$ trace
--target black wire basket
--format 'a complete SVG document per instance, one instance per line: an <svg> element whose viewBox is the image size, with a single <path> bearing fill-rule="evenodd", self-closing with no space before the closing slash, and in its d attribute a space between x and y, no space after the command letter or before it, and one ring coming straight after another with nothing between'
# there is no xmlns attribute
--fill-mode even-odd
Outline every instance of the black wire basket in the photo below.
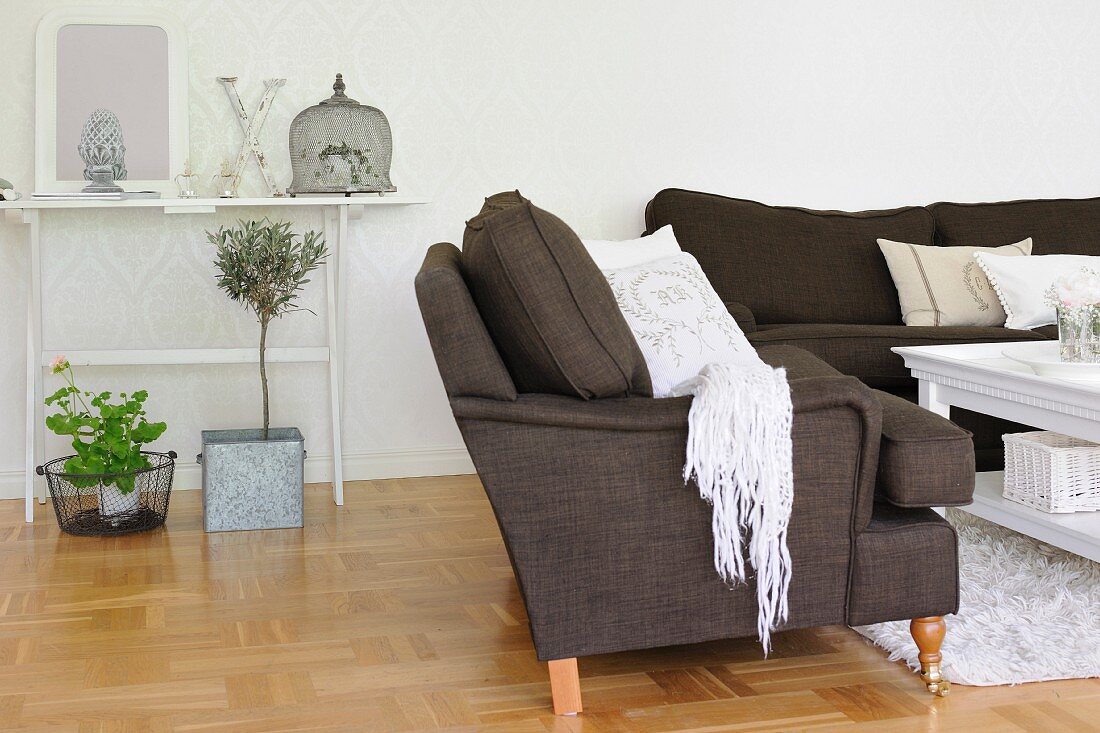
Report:
<svg viewBox="0 0 1100 733"><path fill-rule="evenodd" d="M58 523L61 529L70 534L84 536L115 535L149 530L163 525L167 515L177 453L170 451L166 453L143 452L151 462L148 468L128 473L94 475L65 473L64 464L71 456L54 459L36 468L36 473L46 478Z"/></svg>

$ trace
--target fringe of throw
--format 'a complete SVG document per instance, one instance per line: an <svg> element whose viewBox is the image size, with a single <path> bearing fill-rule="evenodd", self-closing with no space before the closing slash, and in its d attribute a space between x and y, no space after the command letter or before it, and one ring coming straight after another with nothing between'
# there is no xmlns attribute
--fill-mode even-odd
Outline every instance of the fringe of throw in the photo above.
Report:
<svg viewBox="0 0 1100 733"><path fill-rule="evenodd" d="M785 370L763 365L710 364L697 375L676 388L675 395L695 395L689 415L689 433L684 470L685 482L694 479L703 498L713 505L714 566L722 579L731 586L746 582L744 545L747 540L747 555L756 576L758 608L757 631L766 655L770 649L770 633L788 617L788 592L792 571L787 542L787 530L793 503L792 431L793 409Z"/></svg>

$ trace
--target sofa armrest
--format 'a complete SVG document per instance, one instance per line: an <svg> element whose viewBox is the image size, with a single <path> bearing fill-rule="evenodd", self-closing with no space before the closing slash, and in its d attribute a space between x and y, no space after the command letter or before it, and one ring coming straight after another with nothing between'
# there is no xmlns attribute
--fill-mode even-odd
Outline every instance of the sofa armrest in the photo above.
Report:
<svg viewBox="0 0 1100 733"><path fill-rule="evenodd" d="M733 301L723 301L726 307L744 333L751 333L757 331L757 326L754 314L747 306L741 303Z"/></svg>
<svg viewBox="0 0 1100 733"><path fill-rule="evenodd" d="M975 486L975 457L972 434L948 420L898 396L875 390L874 395L881 405L883 417L877 492L880 496L895 506L906 508L923 508L965 505L971 503Z"/></svg>
<svg viewBox="0 0 1100 733"><path fill-rule="evenodd" d="M749 585L730 590L713 571L712 509L693 486L684 486L683 471L691 398L608 398L588 401L560 396L523 394L514 402L477 398L452 398L451 405L497 519L525 602L538 657L545 660L754 634L756 629L756 593ZM788 543L803 582L791 586L791 625L800 626L845 623L850 558L856 535L870 519L882 411L868 389L852 377L792 379L795 500Z"/></svg>

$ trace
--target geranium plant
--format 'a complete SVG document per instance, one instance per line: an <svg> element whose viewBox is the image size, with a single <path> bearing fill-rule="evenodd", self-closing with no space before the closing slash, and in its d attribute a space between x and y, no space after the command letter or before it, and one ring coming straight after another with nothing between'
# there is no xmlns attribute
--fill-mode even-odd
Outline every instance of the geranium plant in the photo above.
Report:
<svg viewBox="0 0 1100 733"><path fill-rule="evenodd" d="M53 433L70 438L75 454L64 463L64 471L75 476L90 475L89 479L71 479L72 484L79 486L93 486L101 482L114 486L123 494L133 492L135 485L134 472L150 467L150 461L142 451L142 446L159 438L167 428L164 422L150 423L143 406L149 394L143 390L120 394L114 400L111 392L95 393L77 388L71 365L64 356L58 356L51 363L52 373L63 377L67 384L45 399L45 405L54 407L59 411L46 417L46 425Z"/></svg>
<svg viewBox="0 0 1100 733"><path fill-rule="evenodd" d="M217 284L234 302L239 302L254 313L260 325L259 364L263 406L262 440L268 440L270 418L269 391L266 370L266 341L270 322L290 312L308 310L298 307L298 294L309 281L308 275L320 266L329 254L320 233L310 231L300 236L292 231L290 222L272 223L266 218L259 221L239 221L238 226L207 233L209 241L216 246L215 265L218 269Z"/></svg>

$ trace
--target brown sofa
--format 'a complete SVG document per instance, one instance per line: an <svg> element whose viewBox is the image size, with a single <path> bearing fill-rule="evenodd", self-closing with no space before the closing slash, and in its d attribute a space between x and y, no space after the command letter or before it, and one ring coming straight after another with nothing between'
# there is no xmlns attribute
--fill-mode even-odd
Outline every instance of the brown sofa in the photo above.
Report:
<svg viewBox="0 0 1100 733"><path fill-rule="evenodd" d="M468 227L463 253L451 244L432 245L417 276L416 290L428 336L454 415L497 518L525 605L537 657L549 662L555 712L574 713L581 708L577 656L755 635L757 613L754 583L729 589L714 572L711 509L682 477L691 398L650 398L648 373L618 339L629 332L602 277L573 234L560 221L524 202L493 197ZM974 486L974 455L969 433L903 399L873 390L802 349L782 344L759 344L759 353L767 362L787 369L795 412L793 425L795 500L788 535L794 570L786 628L908 619L921 651L922 675L931 692L946 692L938 670L945 615L958 609L957 545L954 529L928 507L969 503Z"/></svg>
<svg viewBox="0 0 1100 733"><path fill-rule="evenodd" d="M1059 199L980 204L939 203L928 206L853 213L770 206L756 202L672 188L656 194L646 208L647 234L670 223L682 247L695 256L754 346L794 345L813 353L843 373L854 376L870 386L915 402L916 384L891 346L1048 339L1057 337L1053 326L1027 331L980 327L912 327L903 325L896 290L876 241L877 237L924 245L998 246L1032 237L1035 254L1100 254L1100 199ZM1027 427L956 408L952 420L973 433L978 470L995 470L1003 465L1002 433L1025 431Z"/></svg>

